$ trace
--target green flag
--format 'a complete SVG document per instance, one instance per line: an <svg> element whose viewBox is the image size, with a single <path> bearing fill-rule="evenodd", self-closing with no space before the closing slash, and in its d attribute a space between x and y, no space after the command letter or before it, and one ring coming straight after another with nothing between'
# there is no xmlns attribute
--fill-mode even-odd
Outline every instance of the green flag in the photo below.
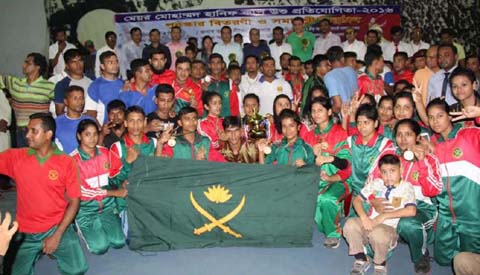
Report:
<svg viewBox="0 0 480 275"><path fill-rule="evenodd" d="M310 246L314 227L314 214L317 197L319 177L318 169L311 167L298 168L287 166L275 166L250 164L216 163L204 161L174 160L151 157L141 157L135 163L129 177L127 204L129 229L129 247L134 250L155 251L174 249L222 246L253 246L276 247Z"/></svg>

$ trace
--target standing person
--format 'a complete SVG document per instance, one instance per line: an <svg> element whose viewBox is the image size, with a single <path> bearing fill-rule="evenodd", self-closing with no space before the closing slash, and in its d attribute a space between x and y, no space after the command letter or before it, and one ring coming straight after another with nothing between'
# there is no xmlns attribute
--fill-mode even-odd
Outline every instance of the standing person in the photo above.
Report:
<svg viewBox="0 0 480 275"><path fill-rule="evenodd" d="M142 58L142 54L144 46L142 42L142 30L137 27L133 27L130 31L130 36L131 40L124 45L122 62L125 65L121 67L126 70L130 70L130 65L133 60L136 59ZM127 78L129 77L126 71L121 74Z"/></svg>
<svg viewBox="0 0 480 275"><path fill-rule="evenodd" d="M397 227L397 231L401 238L405 240L409 246L411 259L414 264L414 269L417 274L428 274L430 271L430 260L427 245L433 243L434 226L438 214L436 205L431 198L439 194L443 187L438 160L436 156L428 152L428 148L420 135L421 131L420 125L415 121L411 119L402 119L396 123L394 130L394 141L397 146L388 148L382 152L377 160L375 161L369 174L369 182L381 177L380 169L377 164L379 159L384 155L389 154L396 155L400 160L403 168L402 173L402 179L409 181L414 188L417 207L417 214L413 217L405 218L401 218ZM391 205L385 205L385 199L380 199L369 201L378 213L383 213ZM410 157L413 152L413 159L405 158Z"/></svg>
<svg viewBox="0 0 480 275"><path fill-rule="evenodd" d="M67 76L61 80L57 83L56 83L54 92L55 96L55 111L57 116L59 116L65 112L65 106L63 101L65 92L69 86L78 86L82 87L84 91L88 91L89 87L92 82L92 80L84 75L84 63L79 50L75 49L70 49L65 52L64 56L66 67Z"/></svg>
<svg viewBox="0 0 480 275"><path fill-rule="evenodd" d="M294 107L296 112L299 113L301 108L299 103L302 101L303 95L302 96L303 85L305 81L301 72L302 66L300 58L294 56L290 58L289 65L289 72L284 75L284 79L290 84L292 88L293 98L293 102L299 102Z"/></svg>
<svg viewBox="0 0 480 275"><path fill-rule="evenodd" d="M24 147L29 146L25 137L27 133L27 126L29 122L29 116L37 112L49 113L50 102L54 100L54 84L43 78L47 70L47 62L45 57L38 53L29 53L23 63L22 70L26 78L20 78L12 76L6 76L5 81L5 86L10 92L12 98L11 105L15 115L16 121L16 147Z"/></svg>
<svg viewBox="0 0 480 275"><path fill-rule="evenodd" d="M103 53L107 51L111 51L114 52L117 57L119 65L119 74L121 74L125 73L123 66L123 64L120 59L122 55L116 44L117 44L117 36L115 32L111 31L107 31L105 34L105 39L106 45L97 50L96 58L95 63L95 76L96 78L100 77L102 73L101 68L101 62L100 57ZM122 75L122 78L126 78L126 75Z"/></svg>
<svg viewBox="0 0 480 275"><path fill-rule="evenodd" d="M78 237L74 230L72 223L80 205L80 183L78 175L78 169L74 160L62 152L52 143L55 135L56 126L53 118L50 114L40 113L31 114L29 119L27 136L29 148L13 149L0 153L0 174L5 174L15 180L17 189L17 213L16 218L19 224L18 247L13 261L12 274L33 274L34 267L41 253L53 256L56 260L58 267L63 274L84 274L89 268Z"/></svg>
<svg viewBox="0 0 480 275"><path fill-rule="evenodd" d="M408 59L407 53L403 52L398 52L394 54L393 61L394 59L393 68L393 72L394 82L397 82L401 80L405 80L410 84L414 83L413 82L413 78L414 74L407 66L407 62L409 58Z"/></svg>
<svg viewBox="0 0 480 275"><path fill-rule="evenodd" d="M55 29L53 34L56 42L49 47L49 61L50 65L53 70L53 75L60 74L65 70L65 64L64 60L63 55L67 50L76 48L75 46L67 41L66 29L62 28Z"/></svg>
<svg viewBox="0 0 480 275"><path fill-rule="evenodd" d="M199 134L206 137L210 140L212 149L218 150L222 148L223 144L226 140L226 136L223 127L223 117L221 116L222 106L222 98L219 93L210 91L203 94L204 109L208 112L205 118L199 120L197 130Z"/></svg>
<svg viewBox="0 0 480 275"><path fill-rule="evenodd" d="M241 80L239 87L242 98L247 94L250 87L252 85L261 77L261 73L259 71L259 59L257 56L251 55L250 56L246 56L245 61L245 73L242 75Z"/></svg>
<svg viewBox="0 0 480 275"><path fill-rule="evenodd" d="M411 57L414 53L411 47L408 43L402 41L404 35L404 31L402 27L400 26L394 26L390 29L390 33L392 38L392 42L387 44L384 48L383 50L384 54L384 57L386 61L394 61L394 55L399 52L404 52L407 54L407 58Z"/></svg>
<svg viewBox="0 0 480 275"><path fill-rule="evenodd" d="M339 124L335 124L332 117L332 106L329 98L319 97L312 100L311 109L307 111L314 124L302 137L308 144L312 146L316 158L315 162L321 169L316 211L315 216L315 220L318 230L325 235L324 246L328 248L337 248L340 244L341 233L340 220L343 200L348 197L351 192L351 188L348 181L351 173L351 168L350 164L352 157L347 141L348 133Z"/></svg>
<svg viewBox="0 0 480 275"><path fill-rule="evenodd" d="M140 106L145 112L149 113L157 109L154 102L155 88L156 87L152 87L150 82L152 73L150 64L147 60L141 59L136 59L132 61L130 66L134 81L130 85L130 89L127 91L122 91L119 96L119 99L123 101L128 108L132 106Z"/></svg>
<svg viewBox="0 0 480 275"><path fill-rule="evenodd" d="M175 69L176 76L175 80L171 84L175 92L175 97L176 103L175 108L175 112L178 113L180 109L186 106L190 106L196 109L199 115L199 116L203 116L203 110L204 108L202 98L202 89L196 84L193 81L190 77L191 71L191 63L189 59L185 57L179 57L176 62L176 71Z"/></svg>
<svg viewBox="0 0 480 275"><path fill-rule="evenodd" d="M204 64L207 64L209 62L209 58L212 53L213 53L213 49L215 45L212 38L210 38L212 37L207 35L202 38L202 47L200 51L198 53L196 58L204 62Z"/></svg>
<svg viewBox="0 0 480 275"><path fill-rule="evenodd" d="M423 36L423 34L422 29L418 26L417 26L412 30L411 35L411 43L410 41L411 51L412 53L416 53L421 50L423 49L427 50L430 48L430 44L427 43L422 40Z"/></svg>
<svg viewBox="0 0 480 275"><path fill-rule="evenodd" d="M474 74L472 70L461 68L457 68L450 77L450 84L453 94L458 101L459 102L451 106L450 105L451 110L461 110L470 106L480 106L480 100L479 96L476 92L478 85L479 85L476 79ZM474 119L467 119L463 120L460 120L464 125L466 127L480 126L480 124L477 124Z"/></svg>
<svg viewBox="0 0 480 275"><path fill-rule="evenodd" d="M291 86L283 79L275 77L275 60L271 57L267 57L263 59L262 66L263 74L256 83L250 86L248 93L253 93L259 96L260 100L260 108L259 113L263 115L268 114L272 114L273 112L272 108L274 99L277 95L282 94L287 95L291 100L293 97Z"/></svg>
<svg viewBox="0 0 480 275"><path fill-rule="evenodd" d="M381 96L385 95L384 86L384 82L380 74L383 70L384 66L384 62L382 52L378 50L373 49L369 49L365 56L365 70L362 74L358 76L358 80L359 94L361 96L365 94L372 94L378 102Z"/></svg>
<svg viewBox="0 0 480 275"><path fill-rule="evenodd" d="M299 57L303 63L312 58L312 56L315 42L315 38L314 34L310 32L305 30L304 21L303 17L296 17L292 19L292 25L293 31L287 38L286 42L292 46L292 55Z"/></svg>
<svg viewBox="0 0 480 275"><path fill-rule="evenodd" d="M216 44L213 49L213 53L217 53L222 55L224 61L228 64L233 61L237 61L241 65L243 61L243 53L241 45L232 41L232 29L228 26L223 26L220 31L221 33L221 37L222 41Z"/></svg>
<svg viewBox="0 0 480 275"><path fill-rule="evenodd" d="M438 59L437 54L438 46L434 45L427 50L426 55L426 67L422 69L417 70L414 75L413 80L416 83L421 87L422 102L425 107L428 102L428 84L430 79L434 74L440 70L440 68L438 65Z"/></svg>
<svg viewBox="0 0 480 275"><path fill-rule="evenodd" d="M324 78L331 69L331 65L326 55L316 55L313 59L313 76L309 77L305 82L302 89L302 101L301 106L302 110L302 116L306 115L305 109L306 110L309 91L315 86L322 87L328 92L324 80Z"/></svg>
<svg viewBox="0 0 480 275"><path fill-rule="evenodd" d="M174 129L177 128L177 123L178 119L174 110L175 100L175 94L172 86L168 84L158 84L155 90L155 104L157 105L157 109L153 112L147 115L147 120L151 119L151 123L147 123L147 135L154 133L157 137L166 130L169 126L173 126Z"/></svg>
<svg viewBox="0 0 480 275"><path fill-rule="evenodd" d="M260 30L256 28L252 28L249 32L250 43L246 43L243 48L243 57L245 57L251 55L257 56L260 60L267 56L271 56L270 48L268 46L265 41L260 39ZM245 60L243 60L242 65L243 72L245 69Z"/></svg>
<svg viewBox="0 0 480 275"><path fill-rule="evenodd" d="M160 32L158 29L154 28L149 33L149 39L151 43L149 45L145 45L145 46L142 52L142 57L143 59L147 59L151 58L152 53L155 52L161 51L165 53L166 62L165 64L165 68L170 68L172 62L170 49L167 46L160 43L161 37Z"/></svg>
<svg viewBox="0 0 480 275"><path fill-rule="evenodd" d="M10 148L11 146L9 126L11 125L12 120L11 114L12 110L10 104L3 91L4 85L2 78L0 76L0 153ZM2 179L0 177L0 185Z"/></svg>
<svg viewBox="0 0 480 275"><path fill-rule="evenodd" d="M107 117L108 119L106 123L104 123L99 134L98 145L108 148L114 143L121 140L126 132L126 128L124 124L126 111L126 105L121 100L115 99L110 102L106 107Z"/></svg>
<svg viewBox="0 0 480 275"><path fill-rule="evenodd" d="M470 55L466 57L466 68L470 69L474 74L476 78L477 83L480 83L480 56ZM480 87L477 87L477 92L480 96Z"/></svg>
<svg viewBox="0 0 480 275"><path fill-rule="evenodd" d="M449 78L452 73L457 67L457 62L458 56L456 47L450 44L443 44L438 47L438 63L441 69L433 75L428 82L428 86L427 103L432 99L439 97L444 97L446 101L450 106L457 102L452 93L450 85L448 86Z"/></svg>
<svg viewBox="0 0 480 275"><path fill-rule="evenodd" d="M169 53L162 49L158 49L151 52L148 60L151 66L152 73L151 80L151 85L166 84L171 84L175 77L175 72L169 69L171 67L167 65L168 61L168 57L167 57Z"/></svg>
<svg viewBox="0 0 480 275"><path fill-rule="evenodd" d="M65 92L64 99L64 103L66 107L66 112L55 119L57 127L56 135L54 140L60 150L68 154L75 150L78 146L77 140L75 137L76 130L80 121L87 119L95 119L91 117L83 114L85 103L84 91L82 87L76 86L69 86Z"/></svg>
<svg viewBox="0 0 480 275"><path fill-rule="evenodd" d="M89 251L94 254L100 255L106 253L110 247L118 249L125 245L125 237L122 230L120 217L116 211L115 202L115 197L120 197L124 198L128 192L125 188L113 189L108 189L111 180L109 150L104 147L97 146L99 132L96 123L92 120L84 120L80 122L76 131L76 139L79 145L71 154L72 157L78 165L80 174L81 188L81 197L80 208L75 220L75 223L79 233L83 238Z"/></svg>
<svg viewBox="0 0 480 275"><path fill-rule="evenodd" d="M181 56L185 56L185 48L187 47L187 43L185 43L182 39L182 31L180 27L181 26L173 26L170 31L171 39L171 41L166 44L170 52L171 58L171 64L169 68L172 70L175 70L175 66L177 58Z"/></svg>
<svg viewBox="0 0 480 275"><path fill-rule="evenodd" d="M433 153L438 157L442 173L443 189L437 197L439 208L439 213L436 225L434 248L434 259L441 265L450 265L455 255L460 252L467 252L480 253L480 241L478 237L480 233L480 211L478 201L480 194L480 183L477 177L480 173L480 167L478 163L480 156L480 129L474 127L470 128L463 128L462 124L453 124L449 112L449 105L442 99L433 99L427 106L427 111L430 127L435 134L432 138L433 142Z"/></svg>
<svg viewBox="0 0 480 275"><path fill-rule="evenodd" d="M363 42L356 39L357 33L357 31L352 27L348 27L344 32L346 39L342 44L342 49L343 47L344 52L355 52L357 55L357 59L363 61L364 61L365 55L367 49L364 42L363 44Z"/></svg>
<svg viewBox="0 0 480 275"><path fill-rule="evenodd" d="M121 90L123 86L123 81L118 77L119 71L119 61L117 55L111 51L106 51L101 54L100 59L100 63L101 75L91 83L87 91L85 105L86 114L93 118L95 118L100 126L109 121L108 120L108 116L106 112L106 106L113 100L118 99Z"/></svg>
<svg viewBox="0 0 480 275"><path fill-rule="evenodd" d="M274 58L276 66L276 70L279 71L281 70L280 60L280 56L284 53L287 53L292 54L292 46L284 41L285 37L284 34L284 30L281 26L276 26L273 30L273 41L269 45L271 56Z"/></svg>
<svg viewBox="0 0 480 275"><path fill-rule="evenodd" d="M316 40L314 46L313 55L322 54L326 54L327 50L334 46L341 46L341 40L339 36L331 32L331 23L329 19L324 18L320 20L319 25L320 30L321 34L320 35Z"/></svg>
<svg viewBox="0 0 480 275"><path fill-rule="evenodd" d="M461 66L464 66L465 58L466 57L464 47L460 44L455 41L455 34L453 30L449 29L442 29L440 33L441 40L439 41L443 44L448 44L452 45L456 48L456 52L458 57L458 61Z"/></svg>

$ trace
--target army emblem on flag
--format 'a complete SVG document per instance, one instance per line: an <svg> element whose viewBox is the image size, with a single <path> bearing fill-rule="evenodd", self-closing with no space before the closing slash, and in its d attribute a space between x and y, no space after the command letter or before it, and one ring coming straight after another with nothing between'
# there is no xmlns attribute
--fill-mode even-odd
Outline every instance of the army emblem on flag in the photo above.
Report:
<svg viewBox="0 0 480 275"><path fill-rule="evenodd" d="M190 200L192 205L199 214L206 218L210 222L198 228L194 228L193 233L196 235L200 235L206 232L210 232L217 227L221 229L225 233L233 236L237 238L242 238L242 235L236 232L226 224L241 212L245 204L246 198L244 194L240 202L233 210L223 217L219 219L215 217L210 213L203 208L196 200L192 192L190 192ZM222 204L228 201L233 195L229 193L230 191L223 186L219 185L212 185L214 186L208 187L208 191L204 192L205 197L211 202L217 204Z"/></svg>

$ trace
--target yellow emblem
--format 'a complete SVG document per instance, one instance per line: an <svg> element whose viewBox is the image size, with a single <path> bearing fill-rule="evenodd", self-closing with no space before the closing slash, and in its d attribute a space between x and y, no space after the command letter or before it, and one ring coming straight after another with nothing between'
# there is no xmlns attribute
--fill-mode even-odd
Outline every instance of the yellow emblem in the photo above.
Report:
<svg viewBox="0 0 480 275"><path fill-rule="evenodd" d="M284 92L283 91L283 87L282 86L278 86L277 88L277 92L280 93Z"/></svg>
<svg viewBox="0 0 480 275"><path fill-rule="evenodd" d="M419 176L419 172L418 171L414 171L416 172L413 172L411 176L414 181L418 181Z"/></svg>
<svg viewBox="0 0 480 275"><path fill-rule="evenodd" d="M53 180L57 180L58 178L58 171L56 170L50 170L48 174L49 179L53 181Z"/></svg>
<svg viewBox="0 0 480 275"><path fill-rule="evenodd" d="M105 170L109 170L110 168L110 166L108 162L105 162L104 164L104 168Z"/></svg>
<svg viewBox="0 0 480 275"><path fill-rule="evenodd" d="M453 150L453 155L455 158L459 158L462 157L463 153L463 151L459 148L458 147Z"/></svg>
<svg viewBox="0 0 480 275"><path fill-rule="evenodd" d="M200 235L208 231L209 232L217 227L221 229L225 233L229 234L237 238L242 238L242 235L236 232L229 227L229 226L225 224L231 220L240 213L245 204L245 194L242 198L239 204L229 213L222 218L218 219L204 209L196 200L192 192L190 192L190 200L196 211L211 222L193 230L194 235ZM227 202L232 196L229 192L230 191L223 186L219 185L208 187L208 191L204 192L204 194L209 201L219 204Z"/></svg>

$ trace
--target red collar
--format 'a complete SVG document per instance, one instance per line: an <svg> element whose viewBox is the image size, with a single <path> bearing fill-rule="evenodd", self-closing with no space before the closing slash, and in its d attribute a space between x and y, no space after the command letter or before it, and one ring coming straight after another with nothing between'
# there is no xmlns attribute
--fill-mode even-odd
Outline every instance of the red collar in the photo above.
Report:
<svg viewBox="0 0 480 275"><path fill-rule="evenodd" d="M135 144L131 138L129 137L128 133L124 135L125 146L130 147L134 145L136 145ZM142 140L142 144L148 144L150 141L148 137L144 134L143 133Z"/></svg>
<svg viewBox="0 0 480 275"><path fill-rule="evenodd" d="M377 131L375 131L373 136L372 137L365 146L372 147L374 146L377 140L379 135ZM358 135L358 137L355 142L356 145L363 145L363 139L361 135Z"/></svg>

